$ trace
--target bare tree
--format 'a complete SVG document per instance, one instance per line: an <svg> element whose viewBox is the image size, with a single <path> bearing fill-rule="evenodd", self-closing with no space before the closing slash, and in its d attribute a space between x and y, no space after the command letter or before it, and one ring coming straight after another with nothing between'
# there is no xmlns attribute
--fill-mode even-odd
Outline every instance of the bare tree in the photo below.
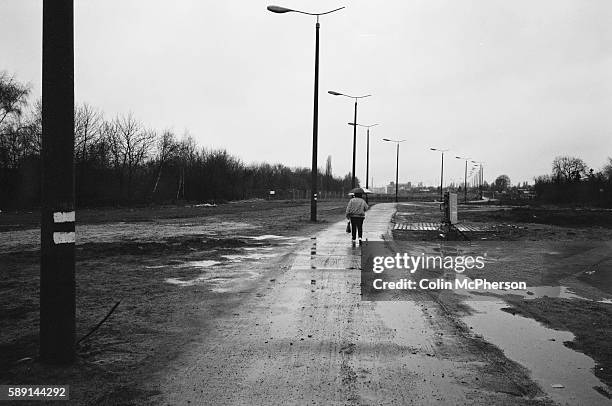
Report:
<svg viewBox="0 0 612 406"><path fill-rule="evenodd" d="M567 181L580 180L580 178L586 174L588 168L585 162L579 158L567 156L559 156L554 159L552 166L553 177L560 181Z"/></svg>
<svg viewBox="0 0 612 406"><path fill-rule="evenodd" d="M113 164L118 173L121 190L126 185L128 201L132 198L134 176L137 168L145 161L154 143L156 136L155 131L143 129L141 124L135 120L131 113L124 116L120 116L111 122L104 122L101 128L105 139L109 146Z"/></svg>
<svg viewBox="0 0 612 406"><path fill-rule="evenodd" d="M179 199L180 196L184 198L185 192L185 169L193 160L196 154L196 142L190 134L186 132L184 135L177 148L179 164L179 175L177 191L176 195L176 199Z"/></svg>
<svg viewBox="0 0 612 406"><path fill-rule="evenodd" d="M38 104L33 109L29 109L26 113L18 116L14 116L9 120L5 120L4 124L0 127L0 167L6 169L13 169L18 167L20 162L27 157L32 157L40 154L41 148L41 134L42 130L41 126L40 105Z"/></svg>
<svg viewBox="0 0 612 406"><path fill-rule="evenodd" d="M87 103L83 103L75 108L74 116L75 148L75 157L77 161L86 161L87 159L88 149L97 141L97 137L99 137L100 126L102 125L103 119L102 113L98 109L94 108Z"/></svg>
<svg viewBox="0 0 612 406"><path fill-rule="evenodd" d="M22 114L27 104L27 97L30 90L28 85L22 84L16 81L14 77L5 72L0 72L0 168L5 170L17 168L21 160L25 157L31 154L34 146L33 139L30 135L30 131L29 121Z"/></svg>
<svg viewBox="0 0 612 406"><path fill-rule="evenodd" d="M17 82L14 77L5 72L0 72L0 125L10 114L18 118L22 113L23 109L27 104L27 97L30 91L30 87L26 85Z"/></svg>
<svg viewBox="0 0 612 406"><path fill-rule="evenodd" d="M156 179L152 192L152 196L156 193L160 179L162 174L162 170L164 165L172 156L178 149L178 145L175 139L174 133L169 130L165 130L161 135L158 140L157 147L158 151L157 155L158 167Z"/></svg>
<svg viewBox="0 0 612 406"><path fill-rule="evenodd" d="M100 127L100 137L104 144L108 147L109 162L110 166L116 171L119 172L121 168L122 156L122 151L121 144L119 139L117 126L114 120L110 121L103 121Z"/></svg>
<svg viewBox="0 0 612 406"><path fill-rule="evenodd" d="M605 176L607 180L612 182L612 158L608 157L608 161L606 165L603 167L602 172L604 176Z"/></svg>
<svg viewBox="0 0 612 406"><path fill-rule="evenodd" d="M40 154L42 150L42 99L39 98L30 109L30 110L25 121L26 122L27 130L31 139L32 149L33 153Z"/></svg>

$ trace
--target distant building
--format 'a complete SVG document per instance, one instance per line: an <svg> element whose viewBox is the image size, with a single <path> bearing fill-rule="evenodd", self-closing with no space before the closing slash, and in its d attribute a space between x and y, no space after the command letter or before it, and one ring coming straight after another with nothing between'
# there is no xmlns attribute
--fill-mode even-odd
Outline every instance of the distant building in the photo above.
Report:
<svg viewBox="0 0 612 406"><path fill-rule="evenodd" d="M412 190L412 182L408 182L403 184L402 183L398 183L398 193L407 192L411 190ZM388 185L384 187L387 190L383 193L390 194L395 194L395 182L391 181Z"/></svg>

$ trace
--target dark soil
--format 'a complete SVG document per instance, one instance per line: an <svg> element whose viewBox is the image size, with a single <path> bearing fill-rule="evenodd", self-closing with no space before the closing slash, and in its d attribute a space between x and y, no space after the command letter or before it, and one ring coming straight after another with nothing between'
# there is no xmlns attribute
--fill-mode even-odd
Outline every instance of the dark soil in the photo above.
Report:
<svg viewBox="0 0 612 406"><path fill-rule="evenodd" d="M215 207L198 206L194 204L187 205L129 207L112 207L95 209L89 208L81 209L77 208L76 213L77 224L100 224L118 222L124 222L133 223L167 219L188 219L229 215L233 218L238 215L258 217L258 212L263 210L268 212L274 210L281 212L298 208L295 212L302 220L308 220L309 216L303 215L304 209L309 210L309 202L302 201L253 199L253 200L221 204ZM26 211L5 211L0 213L0 232L40 227L40 212L36 210ZM320 201L318 205L319 213L324 215L328 211L338 206L345 206L346 202Z"/></svg>
<svg viewBox="0 0 612 406"><path fill-rule="evenodd" d="M29 239L36 238L36 233L5 233L3 237L27 236L12 251L0 253L0 384L70 384L71 404L143 404L156 398L158 391L148 385L153 375L174 359L201 334L215 328L211 323L218 315L231 314L232 310L241 300L241 294L253 293L257 283L246 283L238 294L218 293L201 284L180 287L164 282L167 277L190 278L202 273L201 269L177 266L189 261L210 260L228 261L222 255L240 252L245 248L277 247L280 257L270 260L269 271L277 271L283 253L292 249L272 240L255 240L247 237L264 234L274 234L286 236L306 236L344 217L345 202L319 202L319 223L309 223L309 203L255 201L231 204L215 207L176 207L79 211L76 216L83 227L89 224L109 224L104 242L77 243L76 283L77 289L77 338L82 337L103 318L116 302L121 302L117 309L101 327L78 347L76 364L68 367L57 367L41 364L38 359L39 287L39 251ZM238 231L222 226L212 235L188 234L168 235L159 240L152 237L160 218L175 223L233 224L239 222L246 225ZM0 218L1 230L24 230L38 225L38 213L1 213ZM113 224L119 221L131 224L146 222L152 234L145 232L137 238L125 240L119 231L115 236ZM263 278L268 269L261 269Z"/></svg>
<svg viewBox="0 0 612 406"><path fill-rule="evenodd" d="M564 344L595 359L596 364L595 375L607 384L612 386L612 342L609 338L612 333L612 304L602 303L598 300L612 297L612 211L603 209L547 207L504 207L471 205L467 206L459 205L459 220L463 223L484 226L489 230L483 233L467 233L471 241L464 241L458 236L454 239L465 255L481 255L486 251L493 264L481 270L466 271L465 275L471 278L482 278L492 281L525 281L528 286L565 286L586 299L568 299L557 297L548 297L529 299L514 295L501 296L509 305L506 311L536 320L551 328L569 331L575 335L575 339ZM393 234L399 247L405 251L424 252L434 254L432 242L436 242L435 249L443 239L439 231L419 234L413 232L396 230ZM440 222L441 213L437 204L400 205L394 219L397 222ZM453 313L459 316L466 314L466 309L450 295L441 295L437 298ZM449 250L456 249L451 242Z"/></svg>
<svg viewBox="0 0 612 406"><path fill-rule="evenodd" d="M525 207L504 207L489 205L475 205L459 205L458 210L459 224L471 225L484 231L459 233L448 231L409 232L402 230L393 230L394 238L407 241L483 241L537 241L542 240L565 241L588 240L612 240L612 211L603 209L584 209ZM393 219L394 223L441 223L443 218L439 203L420 203L418 204L399 204L397 212Z"/></svg>
<svg viewBox="0 0 612 406"><path fill-rule="evenodd" d="M612 386L612 344L610 340L612 333L612 304L607 304L582 300L551 298L546 297L532 300L523 300L515 297L506 300L512 306L504 310L510 313L532 318L552 328L571 332L576 336L573 341L563 343L568 347L584 353L596 361L594 374L608 385Z"/></svg>
<svg viewBox="0 0 612 406"><path fill-rule="evenodd" d="M501 223L508 222L543 224L574 228L593 227L600 227L608 229L612 229L612 210L600 209L558 208L526 207L513 207L487 211L476 211L466 210L461 213L461 218L467 221L484 222L489 222L489 221Z"/></svg>

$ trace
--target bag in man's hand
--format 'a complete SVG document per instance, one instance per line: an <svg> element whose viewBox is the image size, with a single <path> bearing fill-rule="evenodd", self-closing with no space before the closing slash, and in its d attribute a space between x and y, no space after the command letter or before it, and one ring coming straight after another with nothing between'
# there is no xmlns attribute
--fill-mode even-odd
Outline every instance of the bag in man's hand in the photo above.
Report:
<svg viewBox="0 0 612 406"><path fill-rule="evenodd" d="M346 227L346 231L347 233L351 233L351 224L350 220L349 220Z"/></svg>

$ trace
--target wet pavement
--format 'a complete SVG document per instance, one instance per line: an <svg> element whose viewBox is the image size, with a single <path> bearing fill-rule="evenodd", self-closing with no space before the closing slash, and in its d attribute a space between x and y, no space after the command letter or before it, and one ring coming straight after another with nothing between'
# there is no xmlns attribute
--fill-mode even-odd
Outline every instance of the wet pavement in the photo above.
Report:
<svg viewBox="0 0 612 406"><path fill-rule="evenodd" d="M423 303L417 300L390 302L361 302L360 289L360 246L353 247L345 231L346 221L341 221L314 235L291 241L295 247L287 246L289 254L276 248L250 252L225 259L237 263L221 266L210 262L202 265L207 271L200 277L223 279L228 270L259 280L256 293L245 298L233 315L213 319L213 328L201 336L169 370L160 375L157 385L162 389L159 404L336 404L340 405L417 404L480 405L549 404L550 399L533 385L522 369L506 359L502 353L480 347L434 302ZM483 325L497 325L486 318L488 314L497 315L496 301L475 303L474 308L482 311L464 320L492 343L501 347L509 358L530 369L542 387L560 379L568 386L551 397L562 404L609 404L608 400L591 389L596 382L566 378L569 370L564 375L543 377L542 373L554 364L537 362L545 356L536 352L537 348L558 348L542 341L555 336L559 345L571 335L546 329L536 322L528 330L534 334L524 334L524 340L515 340L512 348L505 346L499 331L486 330ZM394 204L377 204L370 211L364 225L364 238L370 241L391 239L391 218L395 210ZM569 363L589 373L589 358L584 356L580 360L567 358ZM216 291L228 295L241 293L242 285L226 285ZM201 283L201 279L166 281L177 285ZM521 346L536 346L526 357L519 355ZM263 236L269 239L283 241L283 236ZM578 401L584 395L587 403Z"/></svg>

